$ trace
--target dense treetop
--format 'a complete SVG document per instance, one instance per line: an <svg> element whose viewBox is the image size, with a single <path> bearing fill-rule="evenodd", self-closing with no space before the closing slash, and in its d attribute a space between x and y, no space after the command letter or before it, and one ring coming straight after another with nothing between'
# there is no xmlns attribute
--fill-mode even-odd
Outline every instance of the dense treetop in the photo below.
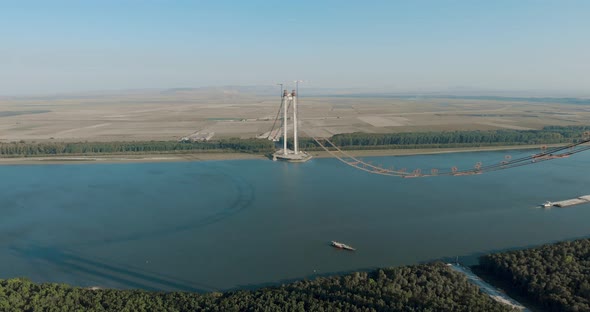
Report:
<svg viewBox="0 0 590 312"><path fill-rule="evenodd" d="M453 271L441 263L376 270L370 273L359 272L344 276L325 277L307 281L301 281L276 287L269 287L251 291L246 290L223 293L200 294L180 292L152 292L133 290L93 290L57 284L37 284L21 279L0 280L0 311L409 311L489 311L514 311L482 293L462 275Z"/></svg>
<svg viewBox="0 0 590 312"><path fill-rule="evenodd" d="M549 126L539 130L500 130L478 131L459 131L425 132L383 133L351 133L334 135L330 140L336 145L348 149L369 149L382 148L393 149L397 148L452 147L468 147L491 146L512 145L569 143L576 142L582 138L585 132L590 130L589 126Z"/></svg>
<svg viewBox="0 0 590 312"><path fill-rule="evenodd" d="M480 269L498 278L509 282L514 290L537 302L544 308L550 311L590 311L590 239L583 239L574 241L542 246L537 248L487 255L480 259Z"/></svg>
<svg viewBox="0 0 590 312"><path fill-rule="evenodd" d="M0 156L32 156L55 155L77 155L100 154L163 153L169 152L182 153L187 153L195 151L204 152L233 152L266 153L274 150L274 144L272 141L260 139L239 139L223 139L214 141L192 142L158 141L109 142L74 142L70 143L58 142L31 143L25 142L0 143Z"/></svg>
<svg viewBox="0 0 590 312"><path fill-rule="evenodd" d="M571 143L580 140L585 132L590 130L589 126L551 126L538 130L505 130L471 131L415 132L393 133L354 133L334 135L331 139L336 145L346 149L390 149L467 147L537 144ZM0 156L9 157L60 155L122 154L147 153L180 153L203 152L240 152L266 154L276 151L275 143L266 139L250 139L228 138L208 141L190 142L156 141L108 142L45 142L41 143L21 142L0 143ZM317 150L322 150L312 138L300 138L300 147L310 151Z"/></svg>

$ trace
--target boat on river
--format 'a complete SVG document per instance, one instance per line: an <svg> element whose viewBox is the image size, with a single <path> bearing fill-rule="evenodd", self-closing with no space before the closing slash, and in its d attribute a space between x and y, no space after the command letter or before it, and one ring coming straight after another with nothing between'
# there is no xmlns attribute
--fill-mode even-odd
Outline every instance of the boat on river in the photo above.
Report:
<svg viewBox="0 0 590 312"><path fill-rule="evenodd" d="M335 241L331 241L331 246L336 247L334 248L342 249L346 250L355 251L356 249L350 246L343 243L342 243Z"/></svg>

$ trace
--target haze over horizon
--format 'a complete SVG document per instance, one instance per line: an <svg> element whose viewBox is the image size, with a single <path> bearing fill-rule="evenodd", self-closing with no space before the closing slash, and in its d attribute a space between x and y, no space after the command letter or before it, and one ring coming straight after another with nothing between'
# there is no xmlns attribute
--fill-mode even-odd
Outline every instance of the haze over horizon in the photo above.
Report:
<svg viewBox="0 0 590 312"><path fill-rule="evenodd" d="M267 85L297 79L310 80L306 87L321 88L349 88L417 92L456 90L526 91L576 95L589 93L590 43L586 38L590 29L590 2L578 1L410 1L320 1L277 2L255 1L178 1L170 2L104 1L86 2L26 1L0 2L0 36L4 39L0 49L0 95L48 94L104 90L196 87L234 85Z"/></svg>

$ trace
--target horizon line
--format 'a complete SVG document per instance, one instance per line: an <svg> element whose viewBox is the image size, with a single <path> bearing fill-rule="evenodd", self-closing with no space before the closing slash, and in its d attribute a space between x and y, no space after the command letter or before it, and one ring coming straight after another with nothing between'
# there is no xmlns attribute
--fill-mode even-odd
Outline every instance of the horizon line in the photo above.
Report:
<svg viewBox="0 0 590 312"><path fill-rule="evenodd" d="M392 96L396 95L405 96L426 96L430 95L449 96L487 96L510 97L531 97L536 98L540 97L555 98L590 98L590 90L581 90L577 89L563 90L531 89L492 89L463 86L445 88L413 89L400 89L384 87L319 87L300 85L299 89L306 90L313 90L315 96L320 95L324 96L335 95L384 95ZM232 84L225 85L188 86L170 87L121 88L107 89L92 89L76 91L36 92L26 93L0 94L0 99L13 98L67 97L76 96L110 94L115 95L124 93L137 92L150 92L183 91L181 90L191 91L226 88L245 88L274 89L280 90L277 85L271 84L242 85ZM323 90L326 91L330 90L335 91L347 91L349 92L338 94L331 93L319 94L316 93ZM251 93L256 93L254 89Z"/></svg>

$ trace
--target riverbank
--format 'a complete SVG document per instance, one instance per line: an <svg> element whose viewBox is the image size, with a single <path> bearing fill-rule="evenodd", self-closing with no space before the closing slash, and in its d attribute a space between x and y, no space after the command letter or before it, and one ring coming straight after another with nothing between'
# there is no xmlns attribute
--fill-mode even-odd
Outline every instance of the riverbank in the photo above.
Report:
<svg viewBox="0 0 590 312"><path fill-rule="evenodd" d="M0 165L20 165L51 164L69 164L114 163L143 163L197 161L226 160L269 159L266 155L260 154L233 152L197 152L193 153L170 153L148 154L100 154L84 156L76 156L60 155L37 157L18 157L0 158ZM496 151L511 150L539 149L538 145L513 145L509 146L499 146L456 148L437 148L403 149L363 150L352 150L346 151L349 155L357 157L409 156L414 155L440 154L451 153ZM311 151L310 154L315 158L332 158L333 156L327 152L323 151ZM548 147L562 146L561 144L548 145Z"/></svg>
<svg viewBox="0 0 590 312"><path fill-rule="evenodd" d="M130 154L108 155L76 156L67 156L61 155L37 157L26 157L0 158L0 165L25 165L48 164L71 164L122 163L145 163L168 162L199 161L222 160L266 159L266 156L259 154L254 154L226 152L212 153L193 153L189 154L185 153L172 154Z"/></svg>
<svg viewBox="0 0 590 312"><path fill-rule="evenodd" d="M520 311L527 312L531 312L525 306L513 298L509 296L503 291L499 289L488 283L475 273L468 267L463 266L457 263L451 263L453 264L448 264L449 268L459 273L464 275L468 280L471 283L480 289L480 291L486 294L491 298L496 301L500 303L511 307Z"/></svg>
<svg viewBox="0 0 590 312"><path fill-rule="evenodd" d="M430 311L482 311L515 312L512 308L495 301L480 291L478 287L468 282L466 278L440 262L420 265L379 269L369 272L356 272L342 276L334 275L251 290L206 293L184 292L151 292L147 291L73 287L62 284L36 284L24 279L0 280L0 293L8 293L5 300L0 299L0 308L19 310L50 310L57 306L69 310L102 311L144 310L165 311L252 311L256 310L275 311L405 311L409 310Z"/></svg>
<svg viewBox="0 0 590 312"><path fill-rule="evenodd" d="M521 283L516 282L514 277L502 275L500 271L494 273L487 271L479 265L471 268L455 264L447 264L438 261L429 263L330 275L320 276L302 281L293 281L279 285L220 292L209 292L196 289L171 292L140 290L113 289L98 287L80 287L50 283L35 283L23 278L0 279L0 293L11 294L0 301L0 307L22 309L28 306L38 310L45 310L56 305L72 309L120 311L126 309L135 310L145 305L158 310L227 310L232 311L255 310L263 306L275 311L288 310L303 306L310 310L327 309L343 309L348 311L371 310L401 311L410 307L421 310L442 309L452 311L519 311L523 312L538 311L586 311L587 305L583 295L552 303L542 297L546 286L552 296L550 300L586 291L584 285L577 291L571 284L562 286L565 291L555 294L551 285L577 277L586 280L585 270L572 272L566 269L568 279L563 278L544 282L531 292L523 294L517 288ZM577 245L577 254L569 257L585 255L589 240L569 241L521 250L518 254L537 253L543 249L561 249ZM548 259L543 253L541 265L547 265L560 258L557 254ZM483 259L504 256L512 252L485 255ZM526 308L519 301L531 305L533 309ZM513 260L506 263L513 265L520 263ZM557 273L552 269L550 274Z"/></svg>

